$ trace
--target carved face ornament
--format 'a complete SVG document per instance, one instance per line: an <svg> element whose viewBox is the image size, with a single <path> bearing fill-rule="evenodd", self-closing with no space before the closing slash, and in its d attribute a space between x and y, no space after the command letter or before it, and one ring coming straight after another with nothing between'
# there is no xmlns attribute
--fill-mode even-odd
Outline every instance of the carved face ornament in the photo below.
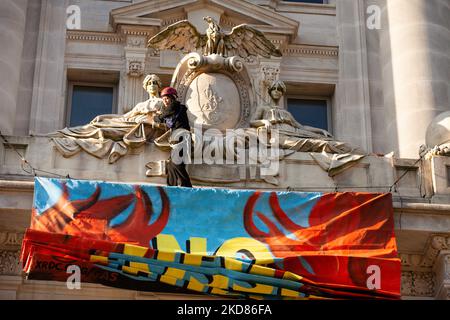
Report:
<svg viewBox="0 0 450 320"><path fill-rule="evenodd" d="M149 80L147 84L146 90L152 98L152 96L157 96L159 91L159 85L157 80Z"/></svg>
<svg viewBox="0 0 450 320"><path fill-rule="evenodd" d="M282 97L283 93L281 89L277 87L275 87L271 89L270 93L271 97L275 100L279 100Z"/></svg>

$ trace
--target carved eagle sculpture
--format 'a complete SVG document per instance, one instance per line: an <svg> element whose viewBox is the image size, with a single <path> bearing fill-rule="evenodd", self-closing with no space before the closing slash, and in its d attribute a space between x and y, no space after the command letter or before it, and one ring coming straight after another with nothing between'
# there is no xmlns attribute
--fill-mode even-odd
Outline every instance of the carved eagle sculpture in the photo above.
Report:
<svg viewBox="0 0 450 320"><path fill-rule="evenodd" d="M173 50L187 52L195 51L201 47L204 55L217 54L225 57L237 55L245 59L250 56L255 56L259 55L266 58L270 58L271 56L280 57L281 53L264 35L263 33L248 25L242 24L234 27L230 33L226 34L221 31L219 26L210 16L202 18L209 24L205 34L200 34L194 26L187 20L182 20L171 25L148 40L148 46L161 50Z"/></svg>

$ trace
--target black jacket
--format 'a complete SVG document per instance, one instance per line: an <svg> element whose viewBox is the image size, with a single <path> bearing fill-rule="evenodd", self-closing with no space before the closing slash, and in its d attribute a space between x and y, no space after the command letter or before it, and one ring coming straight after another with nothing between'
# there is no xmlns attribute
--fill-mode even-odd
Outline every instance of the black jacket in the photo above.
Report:
<svg viewBox="0 0 450 320"><path fill-rule="evenodd" d="M169 129L175 130L181 128L190 131L189 120L187 114L187 107L179 102L175 100L170 106L164 107L161 114L154 117L154 121L157 123L165 123Z"/></svg>

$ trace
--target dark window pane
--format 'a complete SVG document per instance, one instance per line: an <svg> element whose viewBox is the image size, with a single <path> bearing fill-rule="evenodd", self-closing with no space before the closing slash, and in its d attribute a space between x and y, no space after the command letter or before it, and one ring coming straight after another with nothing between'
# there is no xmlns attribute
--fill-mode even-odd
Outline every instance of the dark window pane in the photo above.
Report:
<svg viewBox="0 0 450 320"><path fill-rule="evenodd" d="M284 0L282 1L291 2L308 3L316 3L323 4L324 2L324 0Z"/></svg>
<svg viewBox="0 0 450 320"><path fill-rule="evenodd" d="M328 117L327 100L315 100L293 99L288 99L288 111L293 115L296 120L302 124L323 129L328 130Z"/></svg>
<svg viewBox="0 0 450 320"><path fill-rule="evenodd" d="M450 166L446 166L447 172L447 186L450 187Z"/></svg>
<svg viewBox="0 0 450 320"><path fill-rule="evenodd" d="M70 120L70 126L76 126L89 123L95 116L102 114L112 114L113 96L113 87L103 87L81 86L73 86L72 102Z"/></svg>

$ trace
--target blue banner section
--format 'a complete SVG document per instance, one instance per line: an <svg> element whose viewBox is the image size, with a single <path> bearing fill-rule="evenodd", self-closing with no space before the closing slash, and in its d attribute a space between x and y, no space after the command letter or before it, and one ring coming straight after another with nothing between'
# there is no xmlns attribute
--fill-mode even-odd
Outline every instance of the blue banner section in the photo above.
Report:
<svg viewBox="0 0 450 320"><path fill-rule="evenodd" d="M251 238L244 226L243 212L246 204L254 191L207 188L199 188L163 187L170 202L170 218L162 231L163 234L174 235L181 246L185 246L190 237L207 239L207 254L213 254L227 240L243 237ZM66 199L70 202L89 198L99 186L101 190L98 201L105 200L105 206L100 209L105 211L109 210L108 201L120 196L134 194L135 187L129 184L109 183L94 181L70 180L65 181L57 179L37 178L35 188L35 205L36 213L40 215L48 209L56 205L63 194L63 183L69 191ZM304 227L309 227L308 219L312 208L320 197L322 193L309 193L277 192L281 207L294 222ZM139 186L148 196L151 202L153 213L159 213L162 209L162 199L156 186L143 184ZM133 199L129 206L109 220L108 227L112 228L126 222L136 208L137 199ZM269 204L270 192L263 192L254 210L264 213L269 219L276 222ZM268 231L266 226L260 219L256 218L255 225L264 232ZM158 219L158 215L154 214L149 218L148 225L153 223ZM277 227L284 230L287 237L290 237L289 231L285 230L278 222ZM142 244L140 245L151 246L151 241Z"/></svg>

